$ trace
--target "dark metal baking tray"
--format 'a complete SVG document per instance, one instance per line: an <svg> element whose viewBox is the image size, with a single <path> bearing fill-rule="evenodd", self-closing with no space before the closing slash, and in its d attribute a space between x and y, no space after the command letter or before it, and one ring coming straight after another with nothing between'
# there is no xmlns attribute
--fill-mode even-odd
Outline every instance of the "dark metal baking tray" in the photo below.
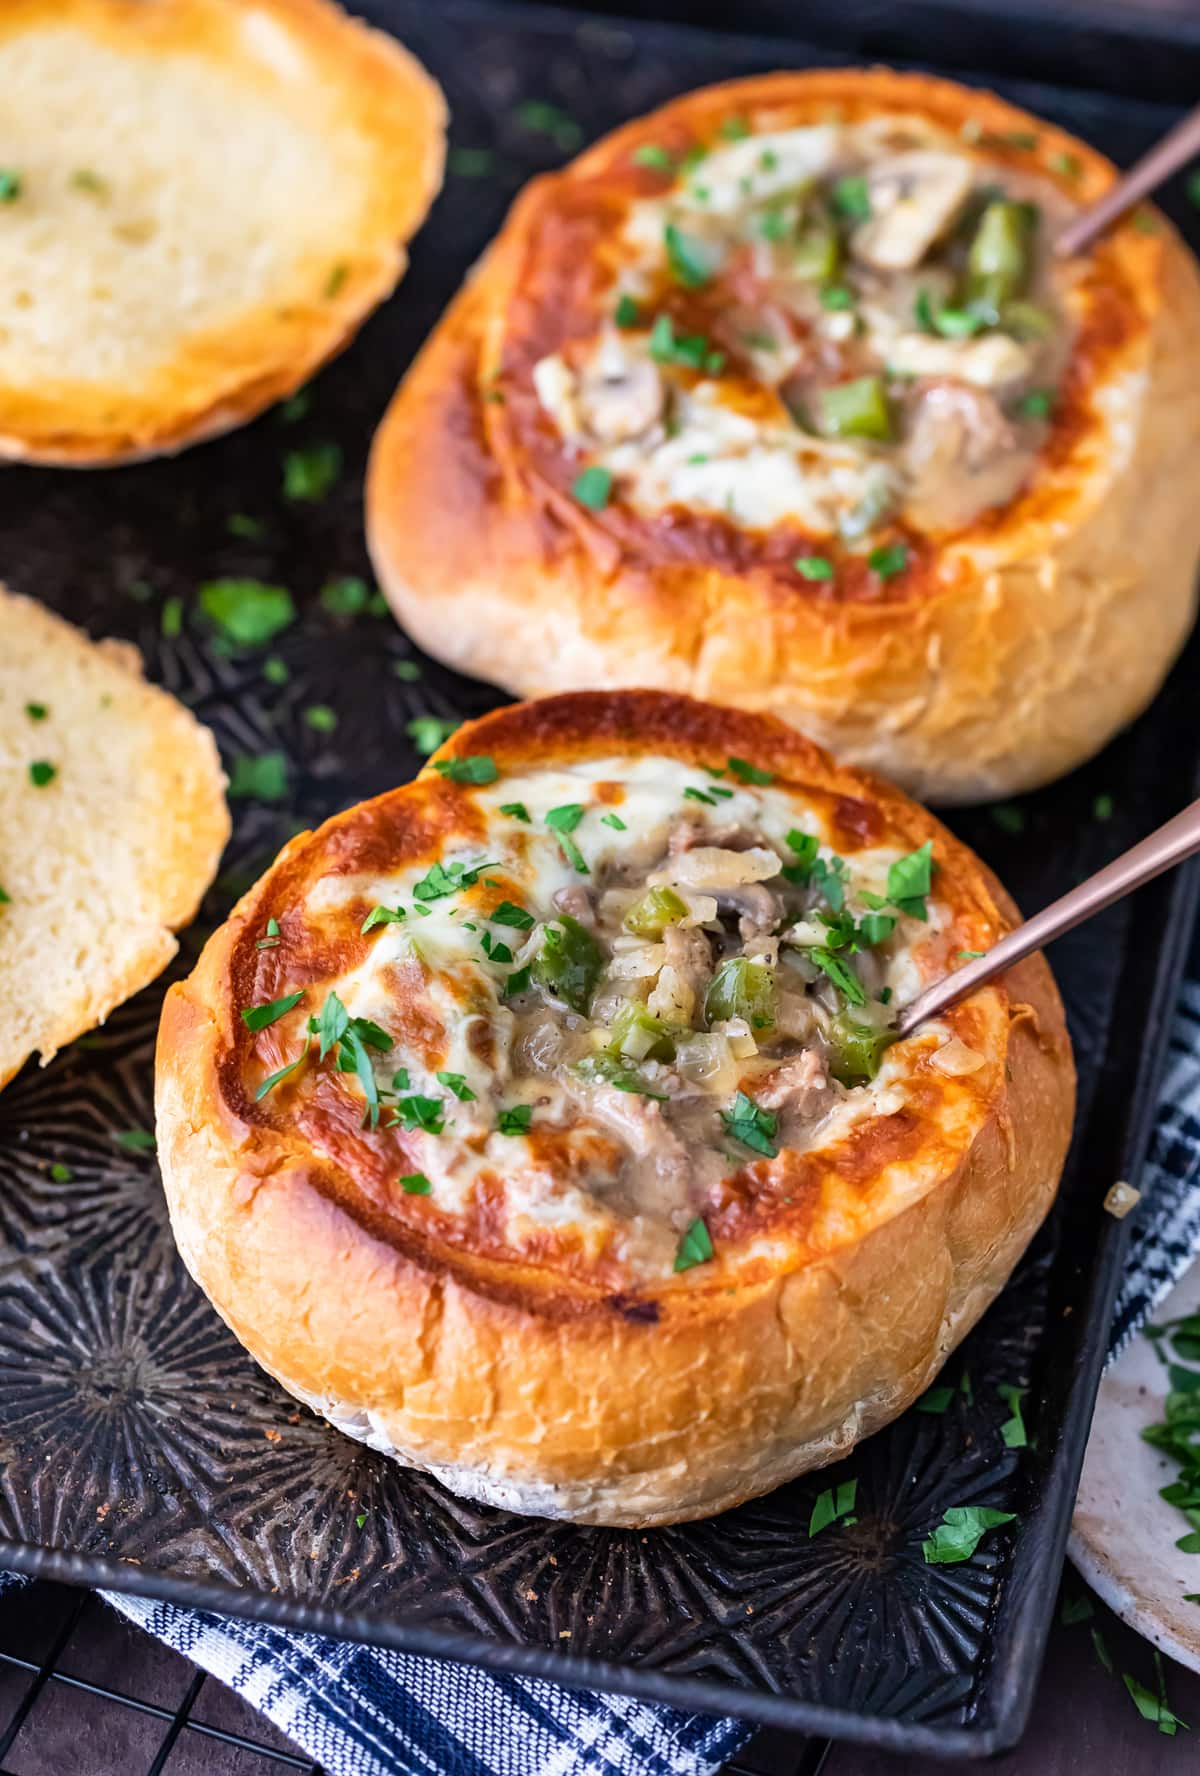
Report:
<svg viewBox="0 0 1200 1776"><path fill-rule="evenodd" d="M1127 1233L1099 1205L1113 1179L1138 1170L1192 902L1191 877L1158 883L1060 943L1053 959L1068 1002L1082 1082L1078 1132L1060 1204L1011 1285L947 1370L960 1391L943 1417L912 1412L840 1465L711 1522L648 1533L576 1530L469 1505L342 1437L296 1406L252 1365L185 1276L170 1242L154 1160L120 1138L151 1125L152 1046L164 982L149 989L43 1070L30 1065L0 1097L0 1565L640 1695L690 1710L730 1711L788 1727L943 1754L990 1753L1018 1737L1032 1696ZM415 684L394 671L413 651L387 616L332 614L319 595L330 576L365 574L360 483L369 437L404 366L522 181L574 145L569 122L539 132L521 102L553 102L589 137L691 85L738 73L837 58L812 45L459 0L432 9L408 0L377 0L364 10L405 38L447 87L457 146L492 151L488 177L453 170L398 294L315 384L307 417L271 413L238 434L168 461L95 475L10 468L0 479L0 572L91 630L136 641L151 671L214 728L226 758L278 749L288 760L288 795L277 805L241 799L223 873L168 978L184 971L235 895L297 827L406 778L417 763L404 727L415 713L478 714L497 694L428 663ZM1178 807L1191 792L1197 756L1195 645L1152 710L1091 766L1023 803L1020 833L982 811L953 821L1030 908L1041 905ZM282 686L264 678L262 654L221 651L198 611L196 586L220 575L251 575L291 587L302 616L272 647L291 674ZM1091 91L1005 82L1006 89L1128 160L1173 118L1171 110ZM926 1566L920 1544L948 1504L1001 1505L1019 1516L964 1566ZM324 501L291 505L280 495L283 452L332 439L344 449L344 472ZM858 1477L858 1522L807 1536L816 1494L850 1473ZM1004 1447L999 1384L1027 1385L1028 1450ZM336 711L336 731L312 725L314 706ZM902 35L904 4L889 8L890 31Z"/></svg>

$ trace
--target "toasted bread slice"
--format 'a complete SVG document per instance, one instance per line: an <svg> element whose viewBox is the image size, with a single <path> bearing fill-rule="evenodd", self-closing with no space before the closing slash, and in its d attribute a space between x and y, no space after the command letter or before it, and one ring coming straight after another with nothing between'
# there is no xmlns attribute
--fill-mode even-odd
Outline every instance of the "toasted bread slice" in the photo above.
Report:
<svg viewBox="0 0 1200 1776"><path fill-rule="evenodd" d="M0 888L0 1086L7 1082L35 1049L44 1061L155 977L177 952L173 931L189 922L214 874L230 828L216 746L210 733L172 696L143 680L138 652L127 644L91 640L32 600L0 590Z"/></svg>
<svg viewBox="0 0 1200 1776"><path fill-rule="evenodd" d="M0 455L38 462L99 465L173 450L235 426L295 389L349 340L368 313L393 289L406 264L405 246L439 187L443 170L445 107L439 88L399 43L350 19L330 0L26 0L0 8L0 277L7 294L0 338Z"/></svg>

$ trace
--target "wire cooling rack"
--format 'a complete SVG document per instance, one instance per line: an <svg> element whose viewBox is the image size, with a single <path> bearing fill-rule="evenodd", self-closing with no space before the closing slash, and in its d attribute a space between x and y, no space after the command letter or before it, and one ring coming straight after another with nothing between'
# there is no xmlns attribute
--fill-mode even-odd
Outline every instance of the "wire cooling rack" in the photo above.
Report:
<svg viewBox="0 0 1200 1776"><path fill-rule="evenodd" d="M0 1601L0 1776L284 1776L326 1776L326 1772L227 1688L119 1618L94 1595L44 1581L4 1593ZM723 1776L818 1776L828 1751L827 1743L766 1729L724 1768Z"/></svg>

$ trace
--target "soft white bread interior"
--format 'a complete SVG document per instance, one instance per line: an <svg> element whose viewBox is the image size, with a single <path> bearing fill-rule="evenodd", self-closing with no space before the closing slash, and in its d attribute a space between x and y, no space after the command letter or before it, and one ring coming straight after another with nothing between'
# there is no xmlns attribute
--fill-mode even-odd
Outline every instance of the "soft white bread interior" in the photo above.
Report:
<svg viewBox="0 0 1200 1776"><path fill-rule="evenodd" d="M0 455L47 462L96 464L170 450L239 423L299 386L393 288L406 264L404 245L422 219L443 176L445 107L440 90L399 43L352 20L329 0L11 0L0 12L0 280L7 294L0 336Z"/></svg>
<svg viewBox="0 0 1200 1776"><path fill-rule="evenodd" d="M230 827L214 738L173 696L143 681L137 650L117 642L96 643L34 601L0 590L0 889L0 1086L7 1082L35 1049L46 1062L60 1046L104 1020L111 1010L158 975L178 949L172 932L190 921L215 872Z"/></svg>

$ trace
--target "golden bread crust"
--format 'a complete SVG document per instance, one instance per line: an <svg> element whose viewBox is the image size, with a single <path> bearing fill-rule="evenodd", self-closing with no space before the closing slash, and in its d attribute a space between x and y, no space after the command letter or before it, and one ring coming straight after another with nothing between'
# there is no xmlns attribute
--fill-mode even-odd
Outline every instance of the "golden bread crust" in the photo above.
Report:
<svg viewBox="0 0 1200 1776"><path fill-rule="evenodd" d="M123 371L0 376L0 456L68 466L100 466L172 452L235 427L294 391L349 342L370 312L391 293L408 263L405 248L440 187L444 168L446 109L439 87L399 42L349 16L329 0L174 0L20 0L0 19L0 56L24 53L51 93L95 66L128 72L134 109L162 81L176 82L180 113L175 132L133 173L114 156L100 119L83 171L57 165L52 141L30 144L20 194L8 209L13 223L41 215L46 240L68 243L71 266L45 265L45 283L61 284L73 335L91 335L99 363L125 352L129 341L105 339L106 326L138 331L138 315L110 321L101 286L153 282L155 302L179 302L175 337L151 358ZM183 179L217 143L187 140L187 129L213 130L211 110L184 111L200 75L210 82L201 97L212 108L214 74L227 94L227 206L267 175L262 164L236 164L239 133L251 114L257 129L245 158L261 155L274 125L287 123L289 154L303 137L310 155L334 168L352 210L318 231L301 230L303 176L261 233L237 246L223 238L222 203L195 206L182 224ZM175 260L187 259L191 278L167 293L162 268L145 264L156 235L173 232ZM260 256L270 267L253 293L242 293L224 261L237 253ZM12 276L39 276L33 249ZM236 293L219 298L215 281L222 278ZM181 141L192 160L171 161Z"/></svg>
<svg viewBox="0 0 1200 1776"><path fill-rule="evenodd" d="M722 550L691 534L674 507L668 525L580 507L548 480L494 394L527 343L521 331L554 234L547 220L585 201L576 195L628 186L631 150L642 142L683 142L729 111L812 122L834 105L845 118L912 112L957 132L969 120L987 139L989 160L1021 162L1084 203L1108 187L1115 169L1093 149L993 96L941 80L874 69L768 75L690 94L604 139L561 173L531 182L398 390L373 444L367 488L368 537L379 581L405 627L433 655L523 695L643 683L779 715L850 760L885 772L921 798L959 803L1022 791L1060 775L1096 751L1151 699L1193 622L1200 513L1189 493L1188 468L1200 439L1200 280L1192 257L1164 217L1122 224L1093 253L1084 278L1086 316L1045 448L1024 492L961 532L913 538L913 571L871 596L833 596L827 583L809 584L729 529ZM1004 136L1038 139L1034 155L1004 149Z"/></svg>
<svg viewBox="0 0 1200 1776"><path fill-rule="evenodd" d="M307 885L360 867L436 858L450 833L470 828L471 795L427 769L417 781L297 837L209 943L193 975L168 993L159 1037L156 1093L159 1153L174 1231L187 1266L249 1351L288 1388L343 1427L471 1496L524 1511L594 1523L656 1524L714 1513L837 1456L907 1406L1000 1289L1053 1198L1070 1134L1075 1081L1061 1004L1041 956L951 1013L952 1028L987 1058L971 1078L943 1078L914 1047L908 1108L873 1117L830 1148L744 1164L709 1215L716 1260L648 1285L562 1230L523 1250L503 1248L479 1220L451 1233L428 1200L395 1190L396 1173L412 1170L399 1133L358 1131L324 1084L254 1102L253 1085L295 1042L245 1032L239 1011L299 981L316 986L357 961L353 938L339 956L305 939L294 917ZM840 820L847 852L881 835L908 845L934 839L940 894L955 916L944 945L995 935L1016 918L1011 903L969 851L889 785L842 766L781 723L654 693L568 696L500 711L460 730L439 757L489 754L504 771L585 758L663 756L702 765L736 753ZM293 954L254 948L270 913Z"/></svg>

